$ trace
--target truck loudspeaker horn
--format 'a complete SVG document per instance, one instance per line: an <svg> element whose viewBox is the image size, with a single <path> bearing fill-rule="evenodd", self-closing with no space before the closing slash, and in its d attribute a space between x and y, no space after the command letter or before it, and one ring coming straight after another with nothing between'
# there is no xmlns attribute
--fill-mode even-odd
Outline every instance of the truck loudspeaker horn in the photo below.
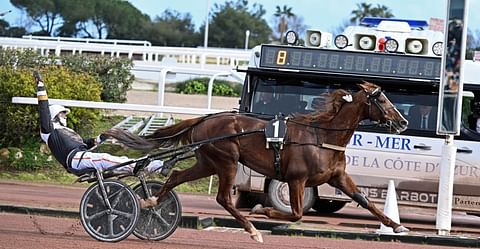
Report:
<svg viewBox="0 0 480 249"><path fill-rule="evenodd" d="M405 48L406 46L405 52L408 54L419 54L424 55L428 53L428 40L426 39L410 38L405 40Z"/></svg>
<svg viewBox="0 0 480 249"><path fill-rule="evenodd" d="M332 34L327 32L323 32L319 30L310 29L306 31L305 47L312 47L319 48L330 47L331 45L333 35Z"/></svg>
<svg viewBox="0 0 480 249"><path fill-rule="evenodd" d="M368 50L372 51L375 49L376 43L376 36L367 34L356 34L354 40L354 48L358 50Z"/></svg>

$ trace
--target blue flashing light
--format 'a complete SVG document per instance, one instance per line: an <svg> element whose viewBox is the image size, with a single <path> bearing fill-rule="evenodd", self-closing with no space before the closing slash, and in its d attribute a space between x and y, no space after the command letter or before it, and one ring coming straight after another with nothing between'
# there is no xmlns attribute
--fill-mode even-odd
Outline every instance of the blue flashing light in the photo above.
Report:
<svg viewBox="0 0 480 249"><path fill-rule="evenodd" d="M419 28L428 27L428 22L424 20L418 20L398 19L389 18L369 17L364 17L360 23L360 25L369 26L377 26L381 23L380 22L385 20L388 21L407 22L411 28Z"/></svg>

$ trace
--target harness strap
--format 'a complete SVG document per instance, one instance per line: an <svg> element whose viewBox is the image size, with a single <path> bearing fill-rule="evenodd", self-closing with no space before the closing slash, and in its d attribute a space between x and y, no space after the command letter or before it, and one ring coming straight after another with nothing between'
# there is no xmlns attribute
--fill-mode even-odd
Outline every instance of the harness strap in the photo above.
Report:
<svg viewBox="0 0 480 249"><path fill-rule="evenodd" d="M321 147L333 150L340 151L344 152L346 149L345 147L332 144L326 143L322 143L320 139L320 137L318 133L316 133L316 141L317 139L316 145L320 146Z"/></svg>
<svg viewBox="0 0 480 249"><path fill-rule="evenodd" d="M280 148L280 144L278 143L271 143L274 153L274 166L275 172L277 179L282 180L281 173L281 161Z"/></svg>
<svg viewBox="0 0 480 249"><path fill-rule="evenodd" d="M322 148L334 150L344 152L346 149L346 147L327 143L320 143L317 139L317 143L305 143L289 142L285 144L288 145L294 145L307 146L311 146L322 147Z"/></svg>
<svg viewBox="0 0 480 249"><path fill-rule="evenodd" d="M324 147L325 148L344 152L346 149L346 147L336 145L325 143L319 143L320 147Z"/></svg>

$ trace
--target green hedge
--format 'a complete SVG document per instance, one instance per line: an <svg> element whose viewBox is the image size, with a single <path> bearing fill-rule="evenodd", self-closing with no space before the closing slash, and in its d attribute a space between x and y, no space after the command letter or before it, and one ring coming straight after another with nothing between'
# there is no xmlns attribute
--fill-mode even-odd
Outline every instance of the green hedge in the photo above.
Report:
<svg viewBox="0 0 480 249"><path fill-rule="evenodd" d="M48 65L52 63L55 59L55 57L49 56L42 56L35 51L31 49L22 50L10 49L4 49L0 48L0 65L7 67L20 68L38 68L44 65Z"/></svg>
<svg viewBox="0 0 480 249"><path fill-rule="evenodd" d="M182 82L178 83L176 88L176 92L186 94L207 94L209 78L197 78L195 79L189 80ZM213 85L212 94L215 96L227 96L236 97L240 96L242 89L242 85L240 84L224 80L215 80Z"/></svg>
<svg viewBox="0 0 480 249"><path fill-rule="evenodd" d="M4 169L24 171L31 171L41 169L52 168L59 165L53 158L48 150L46 150L46 144L41 145L35 138L32 137L27 139L21 148L17 147L13 147L3 148L0 149L0 170Z"/></svg>
<svg viewBox="0 0 480 249"><path fill-rule="evenodd" d="M3 105L0 109L0 148L10 146L18 146L23 144L28 138L35 137L39 137L39 124L38 107L34 105L11 104L11 99L15 96L36 97L36 84L33 77L33 69L19 68L15 69L8 66L0 66L0 101ZM93 101L100 101L101 85L96 78L88 74L72 72L65 68L52 65L43 67L39 70L46 85L49 98L70 99ZM99 118L99 111L94 109L76 108L70 108L72 112L68 117L68 126L80 132L91 130L92 126Z"/></svg>
<svg viewBox="0 0 480 249"><path fill-rule="evenodd" d="M119 58L107 56L85 55L77 55L47 56L43 56L31 49L22 50L8 49L4 49L0 48L0 65L13 68L23 68L36 69L51 65L60 64L65 67L74 72L78 72L87 73L96 78L101 83L102 87L101 100L107 102L111 102L122 103L126 102L126 95L134 81L134 77L131 73L133 63L131 59L125 58Z"/></svg>
<svg viewBox="0 0 480 249"><path fill-rule="evenodd" d="M127 93L134 81L134 76L130 73L134 63L129 59L103 56L70 55L61 57L62 63L64 66L76 72L85 72L97 77L98 81L101 82L103 88L101 96L102 101L108 102L123 103L127 101Z"/></svg>

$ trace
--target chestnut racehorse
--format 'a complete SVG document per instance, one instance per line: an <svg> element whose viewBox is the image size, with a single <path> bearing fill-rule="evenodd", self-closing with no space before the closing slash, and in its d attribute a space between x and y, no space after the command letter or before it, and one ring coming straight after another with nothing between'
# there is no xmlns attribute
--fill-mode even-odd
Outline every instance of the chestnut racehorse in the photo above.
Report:
<svg viewBox="0 0 480 249"><path fill-rule="evenodd" d="M196 163L190 168L180 171L174 170L161 190L156 194L156 198L150 201L151 205L157 205L165 194L180 184L216 174L219 180L217 202L236 218L253 239L259 242L263 242L262 236L256 229L232 204L231 192L236 174L236 169L239 162L268 177L287 182L290 192L291 213L284 213L268 207L253 208L252 212L265 215L271 218L293 221L301 219L303 212L303 204L304 188L316 186L326 183L339 189L373 214L385 225L391 227L398 233L409 231L405 227L391 220L362 193L345 170L346 166L345 149L360 121L367 119L383 124L392 133L400 133L406 129L408 122L387 98L378 86L372 83L364 82L359 84L360 90L352 95L344 90L337 90L328 95L327 110L322 112L318 111L310 114L298 114L286 121L287 131L283 147L279 152L279 168L275 166L275 151L266 148L266 136L264 132L253 132L246 135L238 135L246 132L264 129L268 122L248 114L236 113L221 113L185 120L175 125L159 128L151 135L140 137L118 129L109 130L105 134L134 149L147 150L174 145L201 142L199 147L195 151ZM227 137L223 139L201 143L219 137Z"/></svg>

